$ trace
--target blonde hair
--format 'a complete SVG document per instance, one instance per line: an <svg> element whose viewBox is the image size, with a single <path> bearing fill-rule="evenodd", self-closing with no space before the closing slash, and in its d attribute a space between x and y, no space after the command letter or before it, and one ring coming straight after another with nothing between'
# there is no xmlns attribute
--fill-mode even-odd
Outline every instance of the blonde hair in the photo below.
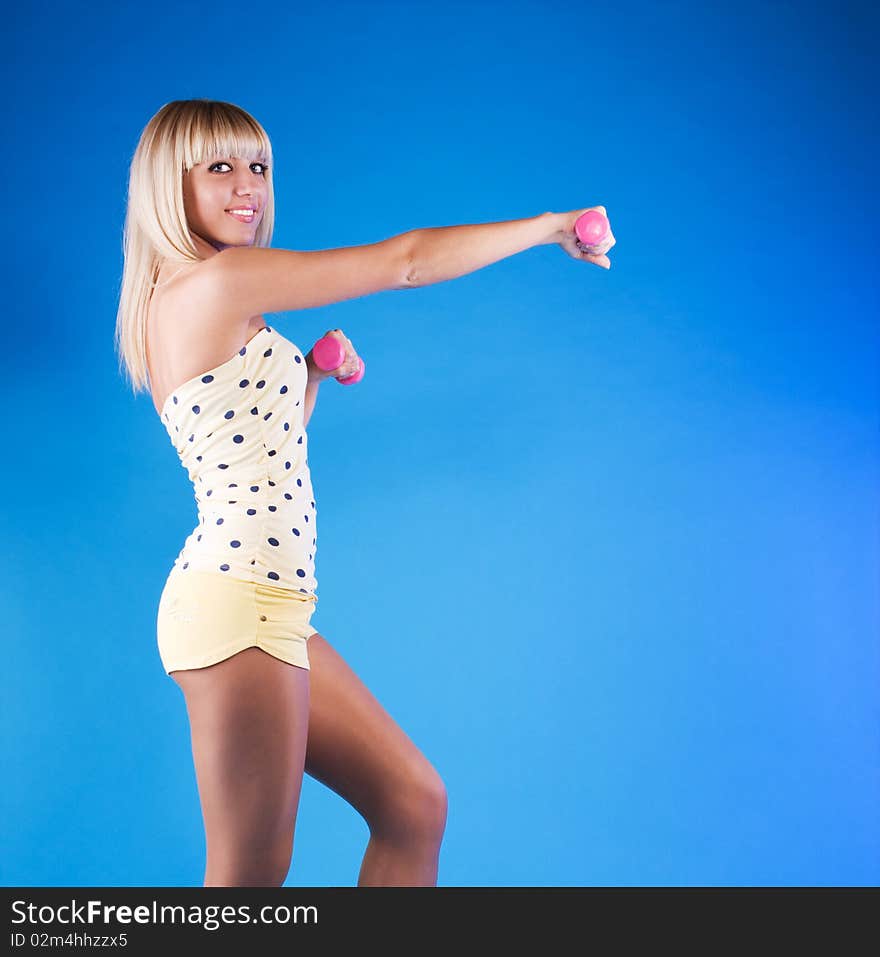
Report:
<svg viewBox="0 0 880 957"><path fill-rule="evenodd" d="M143 130L130 165L127 204L123 236L123 267L116 324L115 345L120 357L120 370L126 372L135 393L149 389L149 374L146 356L146 326L147 310L162 260L176 261L184 265L202 260L190 232L184 209L183 175L195 165L216 157L234 156L266 164L267 198L262 219L256 230L254 246L270 246L274 223L274 199L271 143L263 127L245 110L230 103L207 99L169 101L152 117Z"/></svg>

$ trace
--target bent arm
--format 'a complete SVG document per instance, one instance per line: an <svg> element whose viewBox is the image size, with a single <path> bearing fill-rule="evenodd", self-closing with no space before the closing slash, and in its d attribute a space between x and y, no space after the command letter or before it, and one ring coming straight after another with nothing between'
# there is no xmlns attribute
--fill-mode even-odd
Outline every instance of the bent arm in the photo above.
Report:
<svg viewBox="0 0 880 957"><path fill-rule="evenodd" d="M409 286L424 286L460 277L534 246L560 242L561 214L548 212L534 217L517 220L478 224L417 229L410 232L411 246L411 271L409 277Z"/></svg>
<svg viewBox="0 0 880 957"><path fill-rule="evenodd" d="M309 379L305 390L303 420L304 428L306 427L311 416L316 402L320 381Z"/></svg>

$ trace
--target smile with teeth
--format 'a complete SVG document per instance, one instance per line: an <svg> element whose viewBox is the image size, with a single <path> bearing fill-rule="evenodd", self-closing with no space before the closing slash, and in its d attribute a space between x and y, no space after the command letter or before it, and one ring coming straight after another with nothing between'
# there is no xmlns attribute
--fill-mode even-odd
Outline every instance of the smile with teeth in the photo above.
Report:
<svg viewBox="0 0 880 957"><path fill-rule="evenodd" d="M255 214L254 210L227 210L226 212L240 221L249 223L253 221Z"/></svg>

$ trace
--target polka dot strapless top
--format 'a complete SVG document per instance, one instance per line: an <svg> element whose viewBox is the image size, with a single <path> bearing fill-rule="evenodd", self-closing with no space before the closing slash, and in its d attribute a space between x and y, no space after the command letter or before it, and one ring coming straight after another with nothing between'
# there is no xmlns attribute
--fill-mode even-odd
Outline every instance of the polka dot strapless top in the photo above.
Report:
<svg viewBox="0 0 880 957"><path fill-rule="evenodd" d="M234 578L292 589L305 599L317 602L314 563L316 548L316 509L307 460L307 437L304 425L304 400L308 373L304 356L295 344L266 325L231 359L177 387L166 399L160 416L194 488L199 520L173 564L184 575L188 569L217 572Z"/></svg>

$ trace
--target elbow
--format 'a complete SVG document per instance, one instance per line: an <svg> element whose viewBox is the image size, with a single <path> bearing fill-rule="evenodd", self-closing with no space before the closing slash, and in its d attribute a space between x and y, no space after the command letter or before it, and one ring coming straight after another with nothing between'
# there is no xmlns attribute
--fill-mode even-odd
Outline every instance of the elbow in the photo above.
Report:
<svg viewBox="0 0 880 957"><path fill-rule="evenodd" d="M415 251L416 231L411 231L404 235L409 240L406 246L404 258L404 265L402 277L402 282L399 288L403 289L414 288L418 285L419 279L419 271L417 267L417 259Z"/></svg>
<svg viewBox="0 0 880 957"><path fill-rule="evenodd" d="M409 263L404 274L403 282L400 288L404 289L415 288L418 284L416 271L413 264Z"/></svg>

